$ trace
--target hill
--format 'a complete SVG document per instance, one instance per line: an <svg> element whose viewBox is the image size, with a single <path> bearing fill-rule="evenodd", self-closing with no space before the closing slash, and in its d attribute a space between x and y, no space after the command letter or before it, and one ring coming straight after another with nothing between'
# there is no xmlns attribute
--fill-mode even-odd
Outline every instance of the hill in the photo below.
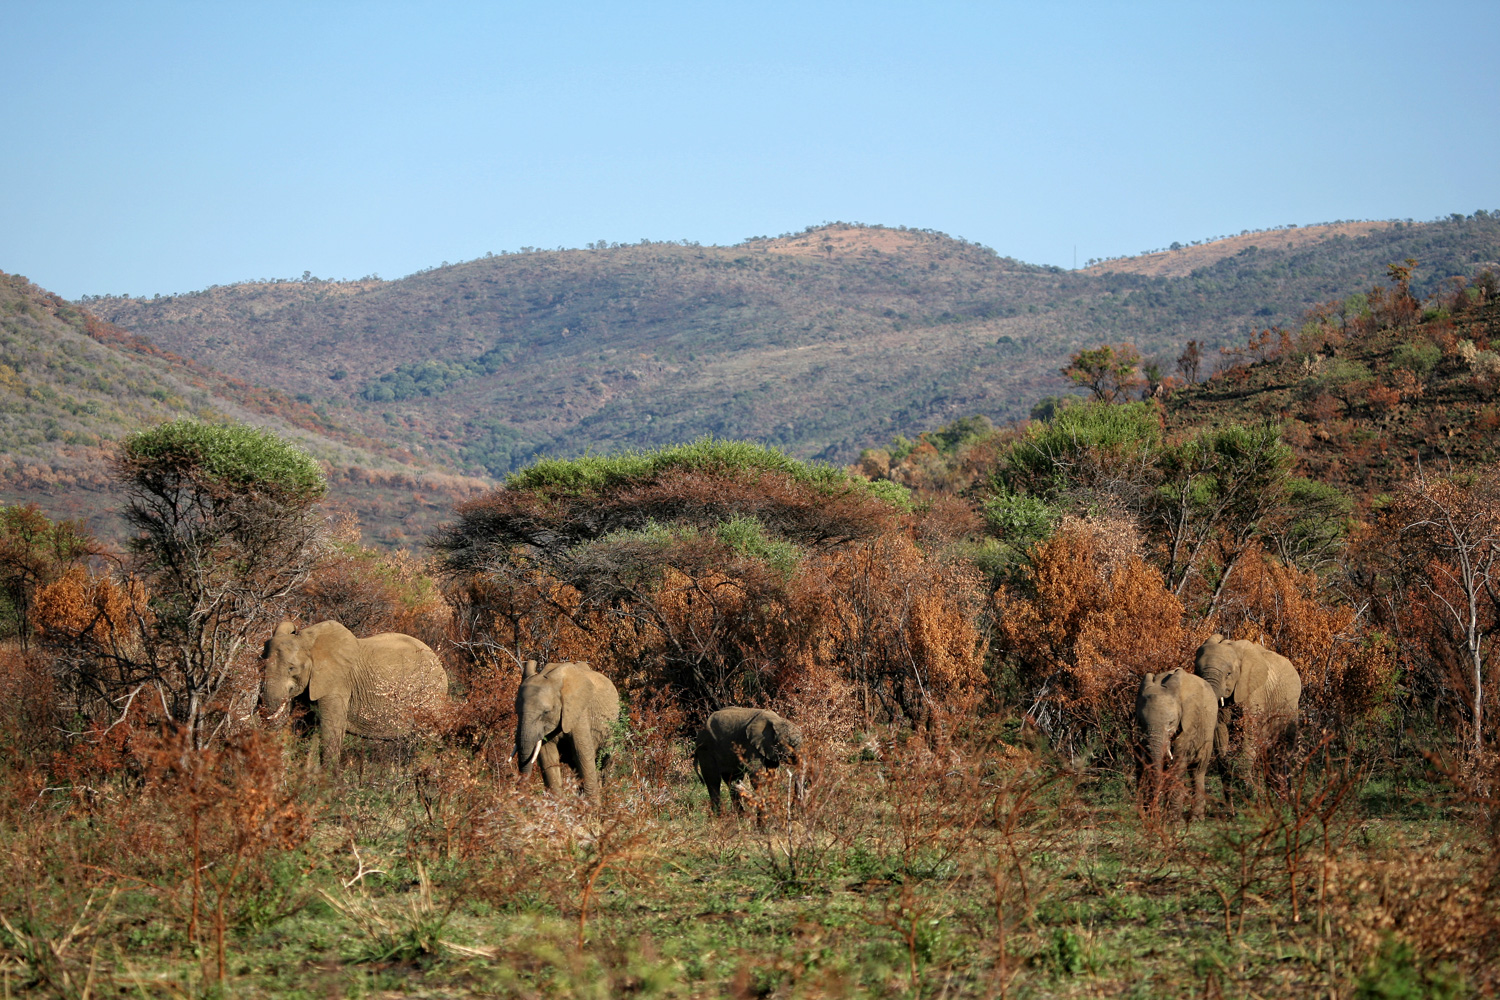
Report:
<svg viewBox="0 0 1500 1000"><path fill-rule="evenodd" d="M938 232L840 224L725 247L648 243L504 254L436 268L393 281L281 281L236 284L168 298L88 298L90 309L151 342L254 384L274 387L355 432L463 473L502 475L538 457L667 444L707 434L756 439L804 457L851 462L862 448L970 413L1005 420L1024 415L1037 398L1062 386L1055 372L1072 350L1106 341L1131 340L1169 363L1189 336L1212 347L1241 341L1253 328L1295 324L1314 303L1351 296L1383 281L1387 263L1413 256L1421 262L1413 288L1423 296L1500 259L1500 219L1480 213L1431 223L1319 230L1201 252L1187 275L1138 273L1119 264L1076 272L1028 265Z"/></svg>
<svg viewBox="0 0 1500 1000"><path fill-rule="evenodd" d="M1289 249L1323 242L1337 237L1354 238L1389 229L1398 224L1390 221L1365 221L1303 226L1292 226L1274 230L1265 230L1183 245L1175 243L1166 250L1102 261L1084 270L1093 273L1126 273L1170 277L1184 277L1196 270L1245 251L1256 252L1263 246Z"/></svg>
<svg viewBox="0 0 1500 1000"><path fill-rule="evenodd" d="M458 499L486 485L438 473L401 451L341 425L322 412L275 389L265 389L163 350L28 282L24 277L0 273L0 503L36 502L54 517L84 518L97 533L118 538L123 528L113 515L121 500L113 491L110 465L115 441L141 427L185 415L211 420L225 417L270 428L296 441L322 461L332 480L334 503L358 515L371 538L397 544L421 536Z"/></svg>

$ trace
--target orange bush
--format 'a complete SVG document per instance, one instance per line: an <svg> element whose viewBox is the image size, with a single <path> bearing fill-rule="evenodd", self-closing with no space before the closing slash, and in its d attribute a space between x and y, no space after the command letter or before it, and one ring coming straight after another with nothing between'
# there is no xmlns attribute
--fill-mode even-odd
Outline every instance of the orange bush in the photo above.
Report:
<svg viewBox="0 0 1500 1000"><path fill-rule="evenodd" d="M1120 752L1128 729L1139 675L1189 664L1197 636L1184 629L1182 602L1167 589L1159 572L1140 557L1134 529L1122 521L1069 519L1052 538L1035 547L1024 592L1003 589L994 596L1003 648L1013 664L1032 719L1062 747L1070 747L1082 741L1086 733L1103 732L1107 751Z"/></svg>
<svg viewBox="0 0 1500 1000"><path fill-rule="evenodd" d="M809 560L795 582L792 605L809 618L805 670L823 670L855 688L866 718L907 716L915 720L930 718L930 711L964 714L974 709L984 692L983 643L977 624L984 603L981 577L969 568L923 552L910 538L892 534L867 544L829 553Z"/></svg>

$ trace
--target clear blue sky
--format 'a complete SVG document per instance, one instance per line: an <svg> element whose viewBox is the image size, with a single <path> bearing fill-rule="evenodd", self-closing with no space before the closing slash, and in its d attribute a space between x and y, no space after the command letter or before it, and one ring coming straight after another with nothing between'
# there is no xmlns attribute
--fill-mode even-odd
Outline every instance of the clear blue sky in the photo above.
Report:
<svg viewBox="0 0 1500 1000"><path fill-rule="evenodd" d="M564 4L82 3L0 0L0 266L62 294L175 292L258 277L397 277L423 267L521 247L669 238L723 244L834 220L936 228L1031 262L1058 264L1126 253L1251 228L1356 218L1419 218L1500 207L1500 9L1496 3L1247 3L1226 12L1219 4L649 3Z"/></svg>

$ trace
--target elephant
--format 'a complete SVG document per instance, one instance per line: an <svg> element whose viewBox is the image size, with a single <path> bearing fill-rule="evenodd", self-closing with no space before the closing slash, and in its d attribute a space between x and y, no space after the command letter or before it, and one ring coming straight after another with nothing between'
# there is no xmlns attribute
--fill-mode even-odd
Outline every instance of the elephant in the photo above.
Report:
<svg viewBox="0 0 1500 1000"><path fill-rule="evenodd" d="M1217 697L1209 683L1200 677L1179 668L1162 673L1149 673L1142 677L1136 698L1135 721L1139 737L1137 754L1143 789L1148 779L1158 794L1170 760L1172 772L1180 774L1184 768L1193 781L1194 797L1191 818L1201 819L1204 812L1207 772L1214 756L1214 740L1217 712Z"/></svg>
<svg viewBox="0 0 1500 1000"><path fill-rule="evenodd" d="M1215 752L1228 758L1230 740L1229 723L1236 707L1244 718L1251 738L1245 740L1245 762L1251 775L1255 775L1254 762L1260 744L1279 743L1290 749L1296 745L1301 679L1290 660L1258 643L1245 640L1228 640L1216 632L1199 648L1196 655L1196 672L1211 685L1219 701L1219 717L1215 733Z"/></svg>
<svg viewBox="0 0 1500 1000"><path fill-rule="evenodd" d="M728 707L712 713L703 728L697 733L694 760L695 768L707 788L712 809L716 814L721 813L720 786L722 782L729 784L731 800L736 812L742 812L740 791L736 783L748 774L752 788L758 789L766 769L797 763L803 736L799 727L770 710L736 707Z"/></svg>
<svg viewBox="0 0 1500 1000"><path fill-rule="evenodd" d="M384 633L360 639L337 621L328 620L297 629L292 622L282 621L263 647L264 674L260 699L263 717L275 721L295 698L305 693L318 707L322 765L333 774L340 771L344 733L388 741L413 734L424 713L433 713L447 701L448 675L434 651L416 638L401 633Z"/></svg>
<svg viewBox="0 0 1500 1000"><path fill-rule="evenodd" d="M554 793L563 789L561 764L565 762L579 774L585 794L596 803L600 800L600 771L608 766L608 745L620 711L617 689L607 676L591 668L587 662L552 662L539 668L533 659L524 665L522 682L516 694L516 758L522 761L519 774L526 776L540 757L546 787ZM600 753L605 754L602 763L597 760Z"/></svg>

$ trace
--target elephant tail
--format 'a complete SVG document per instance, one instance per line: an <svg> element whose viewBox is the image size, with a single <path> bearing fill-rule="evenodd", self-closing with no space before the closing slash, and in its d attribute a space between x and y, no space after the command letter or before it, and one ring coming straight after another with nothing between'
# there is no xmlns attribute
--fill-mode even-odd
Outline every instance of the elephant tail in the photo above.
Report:
<svg viewBox="0 0 1500 1000"><path fill-rule="evenodd" d="M699 730L695 737L695 747L693 757L693 770L700 780L707 781L703 766L703 757L711 742L711 735L707 727Z"/></svg>

